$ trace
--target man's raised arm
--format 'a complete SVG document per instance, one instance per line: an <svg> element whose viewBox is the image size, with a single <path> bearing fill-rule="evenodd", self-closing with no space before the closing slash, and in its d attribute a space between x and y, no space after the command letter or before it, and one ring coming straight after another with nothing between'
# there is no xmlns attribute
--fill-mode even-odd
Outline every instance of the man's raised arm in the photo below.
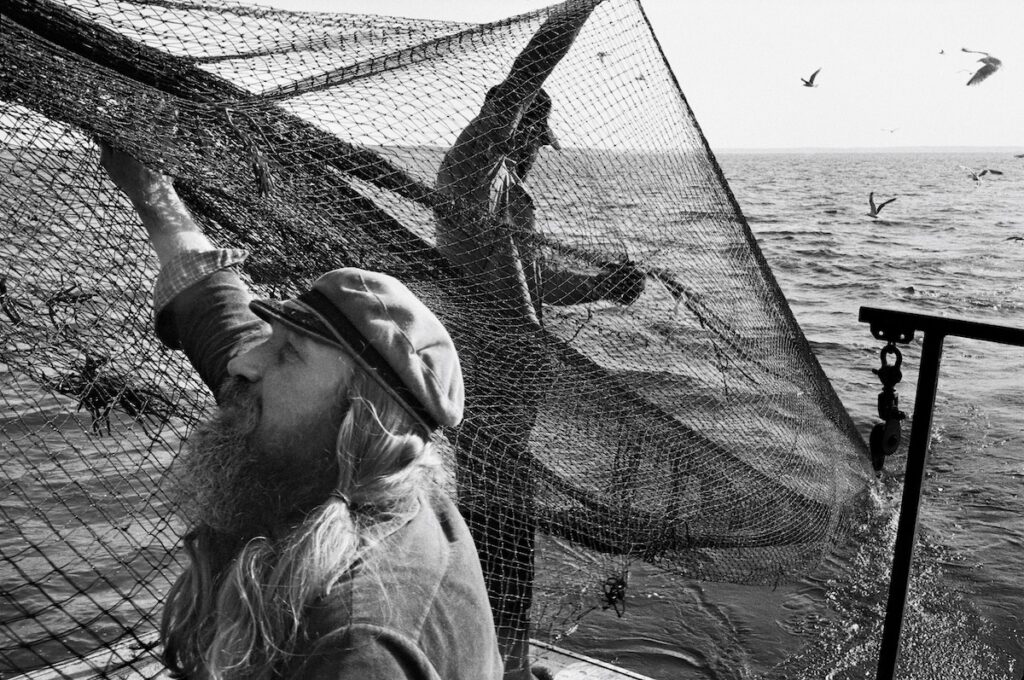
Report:
<svg viewBox="0 0 1024 680"><path fill-rule="evenodd" d="M151 170L128 154L100 141L100 163L117 186L131 201L148 233L150 242L156 253L161 266L166 264L182 251L200 251L213 250L214 246L192 219L191 215L175 191L171 179Z"/></svg>
<svg viewBox="0 0 1024 680"><path fill-rule="evenodd" d="M514 62L506 79L499 87L495 103L499 109L514 109L531 101L560 61L568 52L581 29L593 10L603 0L583 0L576 2L571 2L558 8L541 26Z"/></svg>
<svg viewBox="0 0 1024 680"><path fill-rule="evenodd" d="M151 170L130 155L101 142L100 163L117 186L130 200L139 216L160 263L160 270L153 293L156 333L160 340L169 347L183 350L204 381L215 395L226 378L228 361L249 343L259 341L266 333L268 326L249 309L250 292L233 269L246 258L245 250L217 248L201 230L176 192L170 178Z"/></svg>
<svg viewBox="0 0 1024 680"><path fill-rule="evenodd" d="M603 0L583 0L560 7L543 23L520 54L515 59L507 77L488 93L480 113L461 134L453 150L459 149L460 144L490 135L506 136L512 133L524 111L541 89L545 81L561 60L569 51L579 32L593 10Z"/></svg>

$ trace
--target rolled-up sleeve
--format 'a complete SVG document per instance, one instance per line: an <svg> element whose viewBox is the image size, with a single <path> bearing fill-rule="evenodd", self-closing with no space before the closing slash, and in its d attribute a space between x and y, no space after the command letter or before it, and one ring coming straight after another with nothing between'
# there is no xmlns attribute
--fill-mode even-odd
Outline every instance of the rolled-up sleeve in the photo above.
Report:
<svg viewBox="0 0 1024 680"><path fill-rule="evenodd" d="M205 383L215 395L227 376L227 364L231 358L250 345L261 340L268 333L268 326L251 312L249 305L252 295L234 268L245 260L247 251L236 249L201 250L180 252L163 266L158 276L153 296L157 337L170 348L183 350Z"/></svg>
<svg viewBox="0 0 1024 680"><path fill-rule="evenodd" d="M158 321L161 313L177 295L212 273L242 264L248 256L247 250L239 249L190 250L179 252L161 268L156 281L153 294L153 305Z"/></svg>

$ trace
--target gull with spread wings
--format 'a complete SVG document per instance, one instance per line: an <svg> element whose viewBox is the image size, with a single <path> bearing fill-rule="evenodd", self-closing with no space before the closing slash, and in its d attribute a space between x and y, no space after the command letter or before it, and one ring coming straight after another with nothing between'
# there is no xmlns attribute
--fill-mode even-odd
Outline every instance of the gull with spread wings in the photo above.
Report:
<svg viewBox="0 0 1024 680"><path fill-rule="evenodd" d="M966 171L969 178L976 182L980 182L982 177L990 174L993 175L1003 175L1002 171L995 169L984 168L979 170L974 170L962 165L957 166L962 170Z"/></svg>
<svg viewBox="0 0 1024 680"><path fill-rule="evenodd" d="M869 213L866 214L874 219L877 219L880 212L886 205L896 200L896 197L891 198L876 205L873 196L873 192L869 192Z"/></svg>
<svg viewBox="0 0 1024 680"><path fill-rule="evenodd" d="M1001 67L1002 63L998 58L992 56L988 53L982 51L970 50L962 47L962 51L968 53L981 54L985 56L977 60L984 65L978 69L966 83L969 86L980 84L982 82L994 73Z"/></svg>
<svg viewBox="0 0 1024 680"><path fill-rule="evenodd" d="M814 81L819 72L820 72L821 68L819 67L816 71L812 73L809 79L800 78L804 87L817 87Z"/></svg>

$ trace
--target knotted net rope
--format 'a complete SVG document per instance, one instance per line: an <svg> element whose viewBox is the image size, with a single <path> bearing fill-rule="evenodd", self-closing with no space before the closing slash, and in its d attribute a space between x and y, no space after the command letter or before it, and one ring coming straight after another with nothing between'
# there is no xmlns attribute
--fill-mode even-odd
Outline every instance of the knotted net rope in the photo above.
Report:
<svg viewBox="0 0 1024 680"><path fill-rule="evenodd" d="M95 137L106 139L170 176L199 224L217 243L251 250L242 273L259 296L284 297L298 293L323 271L349 265L388 272L406 282L444 320L462 354L468 393L466 422L440 437L456 494L485 561L506 559L523 536L533 556L490 583L498 619L505 599L535 593L529 613L535 635L558 636L625 584L617 581L637 559L688 578L771 585L807 572L844 537L844 521L866 481L864 446L792 316L636 0L609 0L597 6L544 84L561 150L545 145L522 185L532 199L533 231L517 234L528 261L602 282L605 297L567 305L534 287L536 320L474 283L472 267L437 245L439 223L461 217L479 232L508 228L477 214L469 198L439 191L437 178L446 154L530 41L551 19L593 4L577 2L485 25L152 0L7 0L0 22L0 441L3 448L0 550L0 670L6 674L45 668L104 649L122 649L104 664L128 662L151 640L163 595L181 568L177 527L161 484L165 469L212 401L184 358L153 338L150 298L157 266L132 207L98 168Z"/></svg>

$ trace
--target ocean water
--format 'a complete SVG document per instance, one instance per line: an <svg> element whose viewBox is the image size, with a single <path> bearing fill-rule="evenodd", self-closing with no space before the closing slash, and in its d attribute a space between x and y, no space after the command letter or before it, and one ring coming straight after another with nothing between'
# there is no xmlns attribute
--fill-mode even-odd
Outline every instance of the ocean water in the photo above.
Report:
<svg viewBox="0 0 1024 680"><path fill-rule="evenodd" d="M860 305L903 308L1024 327L1024 239L1024 194L1024 160L1007 153L825 153L817 154L721 154L718 159L747 220L824 369L866 439L875 421L880 343L857 318ZM902 678L1021 678L1024 659L1024 348L950 338L944 349L898 676ZM774 590L661 580L668 598L653 585L631 606L635 618L648 621L625 636L613 616L592 623L564 643L659 678L874 678L909 431L906 421L901 451L888 459L849 543L809 578ZM903 351L903 380L897 387L901 408L912 415L921 343L920 333ZM880 201L895 197L876 220L867 216L869 191ZM975 182L966 169L1001 169Z"/></svg>
<svg viewBox="0 0 1024 680"><path fill-rule="evenodd" d="M1011 239L1024 236L1024 161L1009 154L917 154L723 155L719 161L798 319L839 395L866 437L875 419L875 399L881 385L869 369L877 366L879 345L855 316L860 305L911 308L942 316L962 316L1024 328L1024 242ZM1021 677L1024 655L1024 348L949 338L944 350L933 428L933 438L921 508L919 566L923 571L917 596L912 589L909 608L917 612L906 632L905 678L939 660L936 674L915 677ZM884 538L891 540L901 489L905 450L888 462L881 484L879 514ZM912 413L921 335L904 352L904 380L898 387L903 410ZM876 191L876 201L896 196L875 221L866 215L868 191ZM969 627L950 614L956 607L977 615L981 625ZM973 181L965 169L1000 169L1004 174ZM871 630L873 622L852 620L845 624ZM939 638L932 644L913 644L930 636Z"/></svg>

